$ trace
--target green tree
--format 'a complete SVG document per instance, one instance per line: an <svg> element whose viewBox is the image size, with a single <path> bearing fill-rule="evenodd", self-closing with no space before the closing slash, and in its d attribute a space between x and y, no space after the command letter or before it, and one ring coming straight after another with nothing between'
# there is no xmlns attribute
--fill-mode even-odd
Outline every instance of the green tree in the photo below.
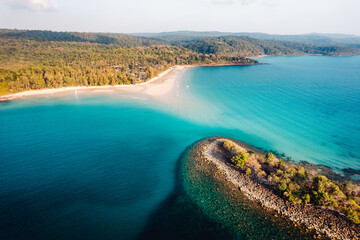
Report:
<svg viewBox="0 0 360 240"><path fill-rule="evenodd" d="M360 220L358 215L356 211L355 211L349 207L348 209L347 207L346 214L347 218L351 221L357 224L360 224Z"/></svg>
<svg viewBox="0 0 360 240"><path fill-rule="evenodd" d="M270 152L268 153L267 153L265 157L267 160L271 160L271 159L275 158L274 154Z"/></svg>
<svg viewBox="0 0 360 240"><path fill-rule="evenodd" d="M235 165L240 167L244 167L245 164L248 158L248 154L241 152L235 156L231 158L231 162Z"/></svg>
<svg viewBox="0 0 360 240"><path fill-rule="evenodd" d="M249 153L249 155L256 153L252 150L248 150L247 153Z"/></svg>
<svg viewBox="0 0 360 240"><path fill-rule="evenodd" d="M278 189L282 192L286 191L287 187L288 187L286 182L282 182L278 185Z"/></svg>
<svg viewBox="0 0 360 240"><path fill-rule="evenodd" d="M4 81L0 82L0 95L3 95L9 93L9 88L8 84Z"/></svg>
<svg viewBox="0 0 360 240"><path fill-rule="evenodd" d="M153 78L155 76L154 69L150 66L148 66L146 70L146 74L148 78L149 79Z"/></svg>
<svg viewBox="0 0 360 240"><path fill-rule="evenodd" d="M306 203L310 202L311 198L309 194L304 194L302 197L303 201Z"/></svg>
<svg viewBox="0 0 360 240"><path fill-rule="evenodd" d="M40 89L45 88L45 81L43 77L38 75L32 75L30 78L30 82L32 90L33 89Z"/></svg>

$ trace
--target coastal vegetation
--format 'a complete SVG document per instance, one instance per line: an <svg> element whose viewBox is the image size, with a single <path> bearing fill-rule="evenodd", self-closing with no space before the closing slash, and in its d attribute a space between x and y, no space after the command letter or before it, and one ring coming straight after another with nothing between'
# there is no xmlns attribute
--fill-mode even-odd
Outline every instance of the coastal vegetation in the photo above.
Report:
<svg viewBox="0 0 360 240"><path fill-rule="evenodd" d="M219 37L213 37L198 39L187 41L175 42L175 45L183 46L197 52L207 54L214 54L222 56L234 56L238 55L252 57L250 56L265 55L297 55L314 54L328 56L343 56L360 54L360 50L359 49L342 46L322 46L298 42L294 42L273 40L262 40L244 36L223 36Z"/></svg>
<svg viewBox="0 0 360 240"><path fill-rule="evenodd" d="M188 36L147 37L142 37L123 34L99 33L87 33L0 29L0 95L10 94L28 90L48 88L55 88L75 86L95 86L133 84L144 82L165 70L175 65L204 65L239 64L243 65L256 64L258 61L247 58L259 55L294 55L315 54L337 56L360 54L359 49L342 46L321 46L297 42L290 42L275 40L262 40L246 36L220 36L216 37Z"/></svg>
<svg viewBox="0 0 360 240"><path fill-rule="evenodd" d="M243 32L230 32L208 31L201 32L197 31L172 31L174 32L151 33L139 33L135 36L140 36L170 42L188 41L205 38L230 36L239 37L249 37L258 39L263 40L271 40L303 43L311 45L326 46L342 46L354 48L360 48L360 37L356 35L346 34L327 34L315 33L296 35L284 35L263 33Z"/></svg>
<svg viewBox="0 0 360 240"><path fill-rule="evenodd" d="M140 83L152 78L161 72L175 65L206 64L252 64L257 63L257 61L241 57L229 57L196 53L191 50L181 47L162 45L122 47L114 44L104 44L88 42L37 41L24 39L0 38L0 95L9 94L27 90L49 88L54 88L74 86L97 86L112 85L133 84Z"/></svg>
<svg viewBox="0 0 360 240"><path fill-rule="evenodd" d="M51 41L62 42L83 42L103 44L109 44L116 45L122 47L151 46L154 45L162 45L166 43L163 41L159 41L141 37L133 36L125 34L98 33L76 32L57 32L53 31L31 30L20 30L0 29L0 39L13 39L32 40L40 42L47 42Z"/></svg>
<svg viewBox="0 0 360 240"><path fill-rule="evenodd" d="M221 146L229 153L229 161L238 168L239 172L249 175L274 191L276 194L289 201L296 204L312 204L319 207L329 208L337 211L345 215L347 219L357 224L360 224L359 216L360 214L360 187L349 181L341 181L328 178L317 171L312 169L307 169L300 165L293 162L289 162L276 157L273 153L264 154L257 151L251 154L247 149L241 147L230 140L225 140Z"/></svg>

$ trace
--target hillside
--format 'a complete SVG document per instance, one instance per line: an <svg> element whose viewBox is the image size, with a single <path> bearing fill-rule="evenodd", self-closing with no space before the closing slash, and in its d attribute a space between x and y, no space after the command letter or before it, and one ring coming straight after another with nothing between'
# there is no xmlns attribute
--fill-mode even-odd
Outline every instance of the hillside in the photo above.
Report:
<svg viewBox="0 0 360 240"><path fill-rule="evenodd" d="M327 34L315 33L295 35L285 35L273 34L261 33L239 32L228 32L208 31L204 32L188 31L176 31L174 32L150 33L136 33L131 35L156 39L164 41L172 42L177 41L186 41L206 38L215 37L233 36L234 37L250 37L263 40L270 40L283 41L298 42L306 44L312 44L320 46L342 46L356 48L360 48L360 36L347 34Z"/></svg>
<svg viewBox="0 0 360 240"><path fill-rule="evenodd" d="M218 32L197 33L191 32L181 32L172 35L168 33L158 34L148 34L141 37L123 34L101 33L86 33L20 30L13 30L1 29L0 34L0 95L35 89L64 87L69 86L95 86L123 84L132 84L146 81L168 68L175 65L199 64L203 65L226 64L254 64L258 62L245 58L260 55L295 55L316 54L330 56L346 56L360 54L360 49L338 46L321 46L297 42L258 39L246 36L224 36L210 37L208 36L222 34Z"/></svg>
<svg viewBox="0 0 360 240"><path fill-rule="evenodd" d="M49 41L68 42L84 42L104 44L113 44L122 47L148 46L155 45L161 45L166 43L163 41L158 41L147 38L133 36L125 34L105 33L91 33L69 32L39 31L41 30L18 30L0 29L0 39L20 39L33 40L41 42Z"/></svg>
<svg viewBox="0 0 360 240"><path fill-rule="evenodd" d="M181 42L173 42L174 45L186 47L196 52L208 54L214 54L222 56L233 56L240 55L249 57L259 55L293 55L316 54L328 56L344 56L360 54L360 50L342 46L319 46L312 44L306 44L297 42L293 42L272 40L261 40L249 37L243 37L225 36L223 37L202 38L202 39Z"/></svg>
<svg viewBox="0 0 360 240"><path fill-rule="evenodd" d="M82 41L60 41L36 40L30 40L26 38L2 37L0 39L0 95L9 94L33 89L54 88L73 86L96 86L140 83L152 78L162 71L175 65L204 64L253 64L258 62L242 57L217 56L198 53L180 46L161 45L122 47L117 44L103 44L90 42L86 39ZM58 35L63 39L68 35ZM138 45L130 41L130 44Z"/></svg>

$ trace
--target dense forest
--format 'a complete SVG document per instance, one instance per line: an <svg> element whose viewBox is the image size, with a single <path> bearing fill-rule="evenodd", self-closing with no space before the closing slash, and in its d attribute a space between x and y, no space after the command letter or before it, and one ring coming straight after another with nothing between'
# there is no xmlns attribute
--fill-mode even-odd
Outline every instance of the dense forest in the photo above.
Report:
<svg viewBox="0 0 360 240"><path fill-rule="evenodd" d="M295 35L288 35L270 34L264 33L242 32L229 32L207 31L203 32L191 31L176 31L172 32L152 33L137 33L133 35L144 37L170 42L195 40L203 38L218 37L230 36L239 37L250 37L262 40L271 40L292 42L296 42L304 44L322 46L342 46L354 48L360 48L360 36L348 34L327 34L315 33Z"/></svg>
<svg viewBox="0 0 360 240"><path fill-rule="evenodd" d="M32 89L54 88L72 86L96 86L126 84L133 84L146 81L168 68L175 65L202 64L253 64L257 61L246 58L258 55L296 55L313 54L337 56L360 54L360 50L343 46L321 46L296 42L272 40L261 40L246 36L224 36L210 37L213 33L195 35L191 32L183 35L149 34L142 37L123 34L101 33L54 32L50 31L0 29L0 95L9 94Z"/></svg>
<svg viewBox="0 0 360 240"><path fill-rule="evenodd" d="M160 45L133 47L122 47L112 44L104 44L84 42L71 42L39 41L22 39L6 38L0 38L0 95L18 92L33 89L54 88L72 86L96 86L139 83L151 78L168 68L175 65L204 64L255 63L256 61L242 57L232 57L203 54L194 52L183 47Z"/></svg>
<svg viewBox="0 0 360 240"><path fill-rule="evenodd" d="M165 44L165 41L152 40L152 39L134 36L124 34L104 33L90 33L68 32L41 31L39 30L16 30L0 29L0 39L22 39L40 41L42 42L47 41L70 42L84 42L104 44L112 44L117 45L123 47L146 46L159 45Z"/></svg>
<svg viewBox="0 0 360 240"><path fill-rule="evenodd" d="M222 56L234 56L238 55L250 57L257 55L296 55L315 54L329 56L347 56L360 54L360 49L356 49L343 46L320 46L312 44L308 44L297 42L293 42L273 40L261 40L245 36L241 37L231 36L224 36L220 37L216 37L204 38L187 41L174 41L172 44L185 47L200 53L221 55Z"/></svg>

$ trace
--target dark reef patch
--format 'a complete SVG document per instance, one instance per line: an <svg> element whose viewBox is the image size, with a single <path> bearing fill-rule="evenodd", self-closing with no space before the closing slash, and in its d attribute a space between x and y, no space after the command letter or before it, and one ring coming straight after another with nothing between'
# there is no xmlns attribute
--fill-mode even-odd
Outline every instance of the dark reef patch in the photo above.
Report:
<svg viewBox="0 0 360 240"><path fill-rule="evenodd" d="M239 193L232 185L224 184L224 180L218 175L214 175L215 171L215 166L210 165L197 157L197 142L182 153L177 161L175 177L175 185L174 190L171 195L160 204L150 216L146 225L138 239L295 239L315 239L324 238L315 232L300 225L296 225L282 217L271 211L266 210L261 206L247 198L245 195ZM195 162L193 158L197 158Z"/></svg>

